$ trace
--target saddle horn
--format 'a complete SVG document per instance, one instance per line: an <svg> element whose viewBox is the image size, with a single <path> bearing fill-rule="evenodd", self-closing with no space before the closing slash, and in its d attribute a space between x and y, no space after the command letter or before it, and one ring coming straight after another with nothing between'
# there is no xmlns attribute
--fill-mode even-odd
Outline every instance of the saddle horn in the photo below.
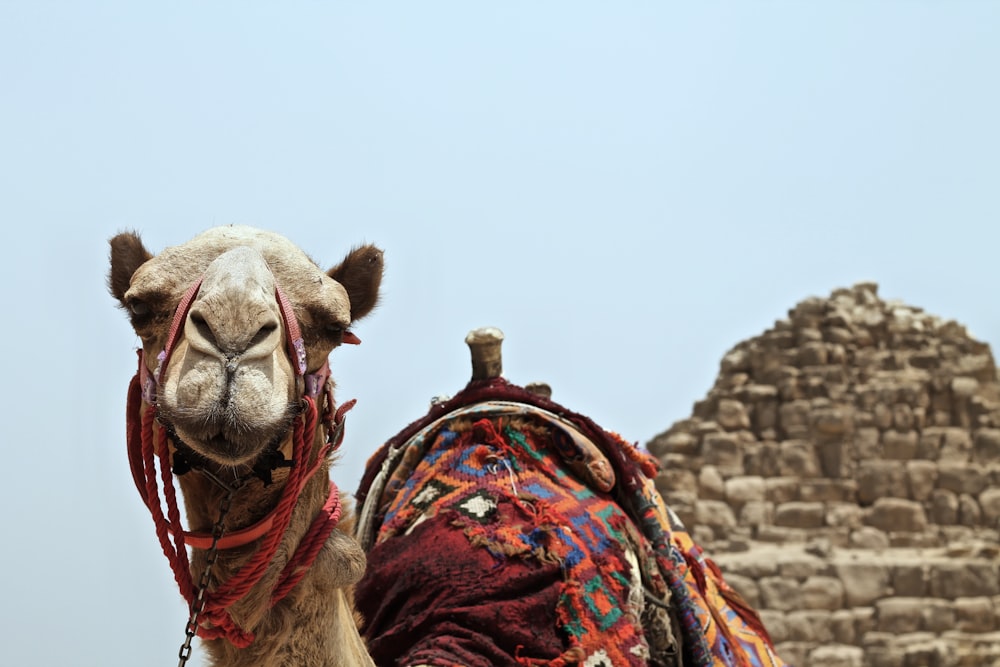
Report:
<svg viewBox="0 0 1000 667"><path fill-rule="evenodd" d="M464 340L470 348L472 367L472 380L484 380L501 377L502 373L502 359L501 346L504 339L504 334L500 329L493 327L484 327L470 331Z"/></svg>

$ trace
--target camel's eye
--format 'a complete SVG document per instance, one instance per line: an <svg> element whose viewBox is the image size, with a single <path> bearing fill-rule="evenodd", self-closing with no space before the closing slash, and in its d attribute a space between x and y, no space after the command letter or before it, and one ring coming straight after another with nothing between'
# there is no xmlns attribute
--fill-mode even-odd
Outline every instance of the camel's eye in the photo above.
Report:
<svg viewBox="0 0 1000 667"><path fill-rule="evenodd" d="M139 299L132 299L128 301L128 308L132 315L136 317L145 317L151 314L151 309L148 303Z"/></svg>
<svg viewBox="0 0 1000 667"><path fill-rule="evenodd" d="M349 321L341 314L332 309L323 308L319 305L306 308L300 321L300 325L307 340L307 344L312 343L319 345L331 347L339 346L343 341L344 335L349 325Z"/></svg>
<svg viewBox="0 0 1000 667"><path fill-rule="evenodd" d="M342 341L343 335L346 329L343 325L338 324L330 324L324 327L324 334L333 342L338 344Z"/></svg>

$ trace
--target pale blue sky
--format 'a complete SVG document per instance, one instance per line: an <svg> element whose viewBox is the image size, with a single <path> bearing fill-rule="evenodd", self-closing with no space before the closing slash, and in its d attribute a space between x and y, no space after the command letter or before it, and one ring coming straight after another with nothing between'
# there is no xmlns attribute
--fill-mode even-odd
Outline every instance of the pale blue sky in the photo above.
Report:
<svg viewBox="0 0 1000 667"><path fill-rule="evenodd" d="M7 310L3 485L2 662L21 665L175 664L186 613L129 476L124 449L124 400L137 342L104 287L108 238L123 228L137 228L154 251L186 240L209 225L245 222L285 233L325 266L336 263L352 244L371 240L385 248L388 270L382 307L357 329L364 345L335 353L340 399L357 397L336 481L353 492L365 460L382 441L422 414L431 395L458 391L470 376L464 334L474 326L497 325L507 333L505 373L513 381L549 380L558 400L643 443L689 412L711 385L723 354L739 340L761 333L797 301L863 280L879 281L882 293L966 324L979 339L1000 343L997 279L1000 238L1000 3L904 1L631 3L551 2L466 3L226 2L64 2L0 0L0 215L8 242L1 272Z"/></svg>

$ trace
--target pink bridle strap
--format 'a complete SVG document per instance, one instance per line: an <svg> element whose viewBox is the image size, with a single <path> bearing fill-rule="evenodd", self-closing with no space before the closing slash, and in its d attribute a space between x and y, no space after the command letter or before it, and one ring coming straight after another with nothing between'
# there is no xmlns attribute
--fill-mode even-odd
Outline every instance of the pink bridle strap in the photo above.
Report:
<svg viewBox="0 0 1000 667"><path fill-rule="evenodd" d="M305 376L307 369L307 356L301 331L291 303L280 287L276 286L276 297L284 319L287 335L289 354L299 376Z"/></svg>
<svg viewBox="0 0 1000 667"><path fill-rule="evenodd" d="M199 291L204 277L200 277L191 285L182 297L175 312L164 348L157 358L158 363L153 375L158 385L162 380L162 375L167 365L177 339L182 330L192 303Z"/></svg>

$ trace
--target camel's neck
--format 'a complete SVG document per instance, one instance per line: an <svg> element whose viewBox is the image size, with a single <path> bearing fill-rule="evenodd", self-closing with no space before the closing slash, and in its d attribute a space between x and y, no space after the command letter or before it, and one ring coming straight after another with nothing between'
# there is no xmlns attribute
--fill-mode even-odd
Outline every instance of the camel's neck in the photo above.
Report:
<svg viewBox="0 0 1000 667"><path fill-rule="evenodd" d="M328 472L325 466L306 484L292 513L288 528L264 576L247 593L228 608L230 616L242 629L253 633L255 639L247 648L236 648L226 638L201 642L216 667L276 667L281 666L316 667L372 665L359 634L353 611L352 585L363 573L365 561L361 549L349 534L351 520L347 519L331 534L310 569L286 597L272 606L272 594L284 568L326 500L329 491ZM276 505L283 487L284 472L272 485L265 486L257 480L250 482L234 496L226 524L228 530L240 529L254 522ZM224 492L207 479L196 474L183 476L181 484L190 525L195 529L208 530L218 513ZM220 584L231 580L252 557L258 546L256 542L243 547L222 551L212 571L211 581ZM198 582L205 569L207 551L195 549L191 559L193 581Z"/></svg>
<svg viewBox="0 0 1000 667"><path fill-rule="evenodd" d="M206 641L202 643L210 657L210 664L218 667L374 667L357 629L349 586L333 586L322 571L334 568L327 550L321 557L325 562L317 562L313 571L302 580L290 596L266 613L254 629L256 638L249 647L238 649L224 639Z"/></svg>

